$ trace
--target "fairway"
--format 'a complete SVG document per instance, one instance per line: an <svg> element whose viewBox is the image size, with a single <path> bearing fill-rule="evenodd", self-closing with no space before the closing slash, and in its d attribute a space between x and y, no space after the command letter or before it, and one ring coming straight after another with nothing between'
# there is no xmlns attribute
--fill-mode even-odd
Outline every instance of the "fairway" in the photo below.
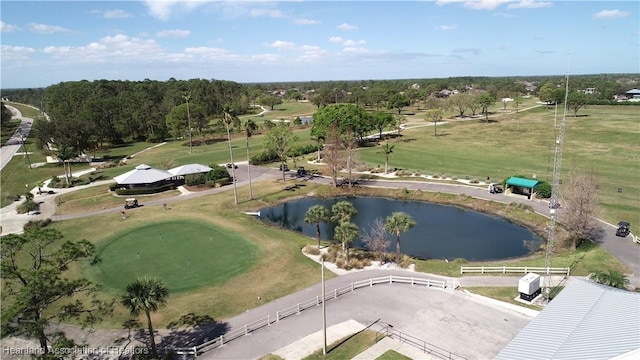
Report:
<svg viewBox="0 0 640 360"><path fill-rule="evenodd" d="M98 282L108 288L119 291L124 291L126 285L139 277L156 277L164 282L172 293L195 290L201 287L219 285L244 272L256 262L259 257L259 250L257 246L243 238L240 234L213 226L202 222L186 220L177 220L166 222L145 224L131 231L116 234L99 243L97 252L102 262L89 270Z"/></svg>

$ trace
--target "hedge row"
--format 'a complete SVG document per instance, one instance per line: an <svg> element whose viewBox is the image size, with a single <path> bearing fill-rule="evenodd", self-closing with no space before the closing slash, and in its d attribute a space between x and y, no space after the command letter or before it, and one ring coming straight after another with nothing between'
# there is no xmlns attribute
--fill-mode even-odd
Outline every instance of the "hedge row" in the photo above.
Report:
<svg viewBox="0 0 640 360"><path fill-rule="evenodd" d="M125 188L119 188L115 189L116 194L121 195L131 195L150 194L162 192L169 190L175 190L175 184L169 183L171 184L166 184L161 186L150 188L152 187L146 188L131 188L133 189Z"/></svg>
<svg viewBox="0 0 640 360"><path fill-rule="evenodd" d="M250 165L260 165L274 162L279 160L277 154L273 151L269 150L265 150L260 153L255 155L250 158ZM290 157L295 157L304 155L318 151L317 150L317 145L313 144L307 144L294 147L286 154Z"/></svg>

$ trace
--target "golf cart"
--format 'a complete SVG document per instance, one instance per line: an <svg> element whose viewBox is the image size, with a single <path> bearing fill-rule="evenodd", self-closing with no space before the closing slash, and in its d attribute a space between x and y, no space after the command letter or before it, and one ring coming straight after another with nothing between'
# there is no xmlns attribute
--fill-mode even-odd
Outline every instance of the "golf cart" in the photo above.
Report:
<svg viewBox="0 0 640 360"><path fill-rule="evenodd" d="M629 235L630 231L630 223L625 221L620 221L618 224L618 228L616 232L616 236L625 237L626 237Z"/></svg>
<svg viewBox="0 0 640 360"><path fill-rule="evenodd" d="M127 198L125 201L125 203L124 208L127 209L135 208L139 206L137 199L133 198Z"/></svg>
<svg viewBox="0 0 640 360"><path fill-rule="evenodd" d="M495 183L491 183L488 188L490 194L502 193L503 191L503 190L500 184Z"/></svg>

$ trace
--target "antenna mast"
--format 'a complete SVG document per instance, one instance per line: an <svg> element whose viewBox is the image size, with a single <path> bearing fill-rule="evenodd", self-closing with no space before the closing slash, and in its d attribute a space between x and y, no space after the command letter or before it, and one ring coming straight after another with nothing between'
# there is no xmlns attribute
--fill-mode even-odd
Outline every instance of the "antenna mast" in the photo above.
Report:
<svg viewBox="0 0 640 360"><path fill-rule="evenodd" d="M569 89L569 74L565 75L565 86L564 109L559 132L555 145L555 150L552 185L552 190L550 202L550 218L549 233L546 247L545 260L546 273L545 280L545 293L547 304L550 300L550 293L552 285L550 270L552 266L552 254L554 250L555 242L555 232L557 221L556 211L559 206L559 196L561 183L560 179L564 138L566 122L567 105ZM555 119L554 126L555 128Z"/></svg>

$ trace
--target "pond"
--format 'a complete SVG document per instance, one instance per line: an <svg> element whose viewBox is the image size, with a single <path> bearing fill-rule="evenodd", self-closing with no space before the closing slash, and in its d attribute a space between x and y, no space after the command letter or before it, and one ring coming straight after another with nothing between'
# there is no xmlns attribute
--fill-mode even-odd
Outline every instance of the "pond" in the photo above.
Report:
<svg viewBox="0 0 640 360"><path fill-rule="evenodd" d="M361 234L368 230L377 217L384 220L394 212L401 211L410 215L417 225L407 232L401 234L401 249L402 253L419 258L453 259L462 258L473 261L495 260L525 256L539 249L544 241L528 229L500 217L452 206L434 204L426 202L408 201L371 197L350 197L325 199L311 198L296 199L280 205L260 210L260 218L288 229L300 232L315 239L315 224L306 224L304 220L306 211L313 205L323 205L329 209L339 201L346 200L351 202L359 212L351 219L360 229ZM325 240L333 240L333 231L335 224L321 224L321 237ZM395 251L395 235L390 235L389 251ZM359 239L352 243L352 248L365 248Z"/></svg>

